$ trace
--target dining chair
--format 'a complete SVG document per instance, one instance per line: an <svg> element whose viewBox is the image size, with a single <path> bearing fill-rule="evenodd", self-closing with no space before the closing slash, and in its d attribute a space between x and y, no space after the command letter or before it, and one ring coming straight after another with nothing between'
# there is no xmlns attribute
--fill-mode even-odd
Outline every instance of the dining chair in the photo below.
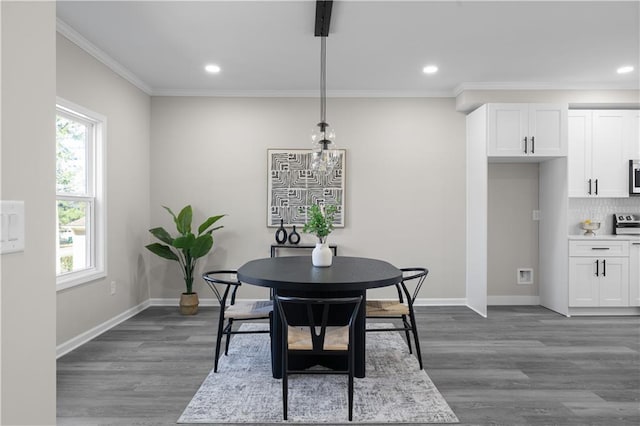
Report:
<svg viewBox="0 0 640 426"><path fill-rule="evenodd" d="M215 295L220 305L220 310L215 351L214 372L217 372L220 353L220 348L223 335L226 335L225 356L228 354L230 335L237 334L270 333L270 330L233 330L233 326L236 321L262 320L269 319L269 329L271 325L270 319L273 308L273 301L269 300L260 300L249 302L240 301L236 302L236 294L241 285L237 278L237 271L233 270L218 270L206 272L202 276L204 280Z"/></svg>
<svg viewBox="0 0 640 426"><path fill-rule="evenodd" d="M417 326L414 309L414 303L419 292L428 274L428 269L421 267L412 267L410 268L401 268L403 276L402 281L396 284L398 296L398 300L367 300L366 305L366 315L367 319L400 319L402 322L402 327L385 328L367 328L365 332L398 331L404 331L410 355L413 353L411 344L410 331L413 335L416 349L416 354L419 364L420 370L424 369L422 360ZM409 292L406 284L413 285L413 293Z"/></svg>
<svg viewBox="0 0 640 426"><path fill-rule="evenodd" d="M275 299L281 319L282 327L282 377L283 417L286 421L288 417L288 376L292 374L346 374L348 378L348 420L353 421L354 355L354 347L353 343L355 319L362 300L362 296L337 298L319 298L287 297L275 295ZM311 369L301 370L289 369L289 358L291 354L346 356L347 360L347 370L319 369ZM339 309L340 305L347 312L341 311L341 320L329 313Z"/></svg>

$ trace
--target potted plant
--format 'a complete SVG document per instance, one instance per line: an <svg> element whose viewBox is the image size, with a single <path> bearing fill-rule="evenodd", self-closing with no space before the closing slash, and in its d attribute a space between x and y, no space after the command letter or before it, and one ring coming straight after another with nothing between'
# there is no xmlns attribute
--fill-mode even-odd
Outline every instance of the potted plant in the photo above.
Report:
<svg viewBox="0 0 640 426"><path fill-rule="evenodd" d="M323 267L331 266L332 262L332 253L327 244L327 237L334 230L333 226L334 216L338 208L334 205L323 206L325 205L312 205L308 211L308 220L303 228L303 232L315 234L318 239L315 247L312 252L312 262L314 266Z"/></svg>
<svg viewBox="0 0 640 426"><path fill-rule="evenodd" d="M194 271L198 259L208 254L213 246L213 239L212 232L224 226L211 227L225 215L212 216L205 220L198 228L197 235L193 233L191 228L192 220L192 205L188 205L176 216L170 208L163 206L173 217L178 234L174 239L163 227L158 227L148 230L152 235L165 244L157 243L150 244L145 247L160 257L178 262L186 285L186 292L182 293L180 300L180 312L185 315L193 315L197 313L199 301L197 294L193 290Z"/></svg>

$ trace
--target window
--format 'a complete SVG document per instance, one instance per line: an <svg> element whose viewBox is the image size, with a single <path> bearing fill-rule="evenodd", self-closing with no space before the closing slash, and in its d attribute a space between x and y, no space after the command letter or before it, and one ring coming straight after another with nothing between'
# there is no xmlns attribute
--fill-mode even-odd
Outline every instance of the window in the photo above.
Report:
<svg viewBox="0 0 640 426"><path fill-rule="evenodd" d="M56 120L56 258L57 288L59 290L84 283L105 276L105 242L104 156L103 152L106 128L106 119L98 114L64 100L58 98Z"/></svg>

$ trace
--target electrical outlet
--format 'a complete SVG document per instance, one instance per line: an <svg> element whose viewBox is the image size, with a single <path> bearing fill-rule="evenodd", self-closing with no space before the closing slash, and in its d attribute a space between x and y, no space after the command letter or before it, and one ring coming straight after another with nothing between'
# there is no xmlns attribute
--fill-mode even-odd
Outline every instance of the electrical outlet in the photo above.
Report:
<svg viewBox="0 0 640 426"><path fill-rule="evenodd" d="M112 296L116 294L116 281L111 281L110 286L110 292Z"/></svg>
<svg viewBox="0 0 640 426"><path fill-rule="evenodd" d="M539 221L540 219L540 210L533 210L532 215L532 220L535 221Z"/></svg>

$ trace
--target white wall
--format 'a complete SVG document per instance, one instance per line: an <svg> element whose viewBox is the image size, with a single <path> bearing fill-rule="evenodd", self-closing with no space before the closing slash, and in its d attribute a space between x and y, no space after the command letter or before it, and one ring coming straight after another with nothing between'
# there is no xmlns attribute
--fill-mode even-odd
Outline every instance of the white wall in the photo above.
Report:
<svg viewBox="0 0 640 426"><path fill-rule="evenodd" d="M105 116L107 120L106 162L107 178L106 184L107 204L107 277L86 284L57 292L57 344L63 343L146 301L149 297L149 285L145 268L148 255L144 247L148 240L149 216L149 151L150 97L113 72L63 36L57 34L57 95ZM116 281L116 295L110 296L110 285L112 281Z"/></svg>
<svg viewBox="0 0 640 426"><path fill-rule="evenodd" d="M0 255L2 273L0 289L2 338L1 383L2 425L51 425L56 423L55 306L55 269L53 245L55 241L55 136L55 2L10 2L2 1L1 5L2 61L2 118L1 197L5 200L25 200L25 252Z"/></svg>
<svg viewBox="0 0 640 426"><path fill-rule="evenodd" d="M465 298L465 116L455 111L455 99L329 99L327 104L327 119L336 129L338 147L347 149L346 184L346 228L335 230L329 241L338 244L340 255L373 257L387 260L398 266L427 266L431 272L420 298ZM309 135L319 118L319 100L292 98L206 98L153 97L152 102L151 151L151 223L173 229L172 221L160 205L166 205L176 210L191 202L197 222L209 215L224 213L230 215L221 221L225 228L215 233L215 250L200 262L199 269L236 268L251 259L269 256L269 246L274 240L275 228L266 227L267 171L267 148L309 148ZM176 264L153 257L151 261L151 297L177 299L184 286ZM265 297L264 289L246 286L241 297ZM194 289L204 297L210 297L199 279ZM303 235L303 242L313 242L311 235Z"/></svg>

